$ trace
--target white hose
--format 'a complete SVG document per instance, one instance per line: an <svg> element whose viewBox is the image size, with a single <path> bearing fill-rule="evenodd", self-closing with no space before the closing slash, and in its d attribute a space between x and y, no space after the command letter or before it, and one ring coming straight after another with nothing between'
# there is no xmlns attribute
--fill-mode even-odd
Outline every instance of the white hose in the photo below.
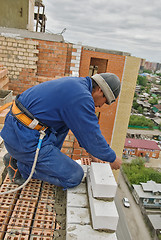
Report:
<svg viewBox="0 0 161 240"><path fill-rule="evenodd" d="M15 189L10 190L5 192L0 192L0 195L7 194L9 194L17 191L24 187L31 179L33 175L36 165L39 153L41 147L42 141L45 136L46 135L44 131L40 131L40 135L38 144L35 155L33 164L30 175L29 176L25 182L20 186Z"/></svg>

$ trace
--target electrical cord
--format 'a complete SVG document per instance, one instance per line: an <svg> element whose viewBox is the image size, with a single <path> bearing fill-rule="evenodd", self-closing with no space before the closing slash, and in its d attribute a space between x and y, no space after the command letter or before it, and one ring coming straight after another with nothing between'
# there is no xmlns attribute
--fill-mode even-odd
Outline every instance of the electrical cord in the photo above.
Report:
<svg viewBox="0 0 161 240"><path fill-rule="evenodd" d="M46 134L45 131L41 131L43 130L39 131L40 133L39 141L37 147L35 155L33 164L30 175L29 176L25 182L20 186L15 189L10 190L5 192L0 192L0 195L7 194L9 194L17 191L24 187L31 179L35 170L36 165L38 158L39 153L43 139L44 138Z"/></svg>

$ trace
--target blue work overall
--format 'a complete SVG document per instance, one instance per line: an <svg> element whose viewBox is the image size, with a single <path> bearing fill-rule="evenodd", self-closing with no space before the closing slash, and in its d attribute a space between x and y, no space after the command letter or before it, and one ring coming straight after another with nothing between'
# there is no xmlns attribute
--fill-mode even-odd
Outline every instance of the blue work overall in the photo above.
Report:
<svg viewBox="0 0 161 240"><path fill-rule="evenodd" d="M95 107L92 95L92 82L90 77L82 78L64 77L60 79L49 81L35 86L22 93L18 98L24 107L43 123L47 125L46 135L43 140L33 178L42 180L58 186L61 186L65 189L77 186L82 180L84 173L82 167L73 160L61 152L61 148L64 140L69 130L71 130L83 148L92 155L104 161L112 162L116 159L116 154L110 147L101 133L97 118L95 114ZM9 112L6 118L4 126L1 132L6 148L10 155L17 160L18 167L20 172L25 179L30 175L39 138L39 132L28 128L24 126Z"/></svg>

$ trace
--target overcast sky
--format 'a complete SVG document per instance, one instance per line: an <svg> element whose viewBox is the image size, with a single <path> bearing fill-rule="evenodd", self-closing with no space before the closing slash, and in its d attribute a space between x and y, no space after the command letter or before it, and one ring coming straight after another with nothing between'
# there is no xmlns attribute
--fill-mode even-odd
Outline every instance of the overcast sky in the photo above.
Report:
<svg viewBox="0 0 161 240"><path fill-rule="evenodd" d="M66 42L76 43L80 42L84 45L100 48L129 52L133 56L144 58L148 61L161 63L161 4L160 0L94 0L42 0L46 8L45 11L47 18L46 30L47 30L53 33L61 33L66 27L66 31L62 34Z"/></svg>

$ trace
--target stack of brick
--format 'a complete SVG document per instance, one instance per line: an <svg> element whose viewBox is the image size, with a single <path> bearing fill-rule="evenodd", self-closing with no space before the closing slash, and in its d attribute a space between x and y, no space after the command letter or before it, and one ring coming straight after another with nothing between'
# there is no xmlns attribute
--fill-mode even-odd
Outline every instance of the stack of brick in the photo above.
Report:
<svg viewBox="0 0 161 240"><path fill-rule="evenodd" d="M40 239L42 238L46 240L48 239L52 239L56 228L56 218L55 199L54 186L45 182L43 182L39 199L36 209L34 220L31 232L31 239Z"/></svg>
<svg viewBox="0 0 161 240"><path fill-rule="evenodd" d="M31 70L35 72L37 71L37 63L38 59L37 55L39 51L37 48L38 42L36 41L24 39L20 39L11 37L6 37L0 36L0 48L1 46L0 53L0 61L8 70L8 75L10 79L9 89L16 90L16 84L19 75L22 70L25 69Z"/></svg>
<svg viewBox="0 0 161 240"><path fill-rule="evenodd" d="M38 240L42 239L47 240L53 240L53 238L59 240L65 239L64 223L61 222L62 212L62 210L65 215L65 207L63 211L63 206L59 205L62 204L63 195L59 196L56 201L57 190L55 186L51 184L37 180L32 179L23 189L6 195L0 195L0 239L20 240L26 240L33 239ZM0 189L0 192L5 192L12 189L14 189L18 186L11 183L10 182L8 175L7 175L4 180L2 185ZM61 208L61 213L60 210L60 206ZM65 202L66 204L66 197Z"/></svg>
<svg viewBox="0 0 161 240"><path fill-rule="evenodd" d="M110 167L107 163L106 165L99 163L92 163L91 166L82 166L85 172L85 176L81 184L74 188L67 190L67 214L66 239L68 240L81 239L87 239L98 240L96 239L105 240L117 240L116 231L118 220L118 215L114 201L114 197L116 192L117 185L116 183Z"/></svg>
<svg viewBox="0 0 161 240"><path fill-rule="evenodd" d="M6 67L5 67L1 64L0 65L0 89L8 90L8 82L9 84L8 71Z"/></svg>
<svg viewBox="0 0 161 240"><path fill-rule="evenodd" d="M8 103L12 101L12 91L9 91L8 88L9 80L8 76L8 72L7 68L2 65L0 65L0 124L3 124L7 113L8 113L10 104Z"/></svg>

